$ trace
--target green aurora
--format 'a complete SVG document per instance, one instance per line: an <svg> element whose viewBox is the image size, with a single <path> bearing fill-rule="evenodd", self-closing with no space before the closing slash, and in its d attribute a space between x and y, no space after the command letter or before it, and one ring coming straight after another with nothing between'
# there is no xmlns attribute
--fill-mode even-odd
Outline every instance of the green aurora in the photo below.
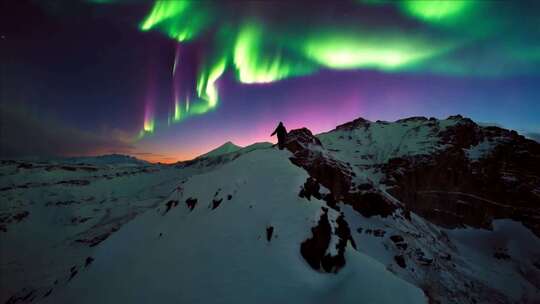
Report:
<svg viewBox="0 0 540 304"><path fill-rule="evenodd" d="M204 1L179 1L157 0L140 25L140 31L156 30L181 44L203 38L212 41L208 55L199 62L195 97L172 101L168 122L173 124L193 115L203 114L217 107L219 100L218 79L228 71L232 71L239 82L247 84L269 83L293 77L310 75L322 69L335 69L340 70L363 69L376 70L387 73L429 73L449 76L496 77L508 74L525 74L533 72L540 62L540 47L520 44L520 38L526 35L540 37L538 18L525 18L518 27L503 21L502 14L518 14L511 9L505 9L506 4L486 1L458 0L420 0L388 1L366 0L354 2L355 11L347 18L330 23L315 17L309 20L294 17L294 12L282 11L281 23L266 17L265 11L276 2L259 2L257 7L247 1L245 11L236 12L238 5L231 8ZM392 23L381 22L374 27L362 19L362 10L381 10L393 14L388 18L397 18L408 27L399 27ZM480 48L486 41L502 47L497 50L489 50L489 65L481 52L471 52L463 59L463 52ZM154 126L145 120L144 134L154 133ZM491 62L500 62L501 67L492 66ZM177 70L175 58L173 73ZM356 19L353 13L360 13ZM504 36L512 38L500 40Z"/></svg>

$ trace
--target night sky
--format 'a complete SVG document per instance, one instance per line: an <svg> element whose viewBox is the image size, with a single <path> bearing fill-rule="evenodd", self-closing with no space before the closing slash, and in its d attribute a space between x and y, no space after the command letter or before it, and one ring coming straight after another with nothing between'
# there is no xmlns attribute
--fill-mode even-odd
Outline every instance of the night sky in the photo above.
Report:
<svg viewBox="0 0 540 304"><path fill-rule="evenodd" d="M339 1L129 1L125 0L61 1L13 1L2 1L0 24L1 88L0 97L0 158L69 156L123 153L152 161L171 162L192 158L228 141L241 145L273 140L269 135L280 120L289 129L306 126L315 133L331 130L337 125L359 117L391 121L410 116L445 117L459 113L478 122L502 126L538 140L540 136L540 7L539 1L381 1L373 0Z"/></svg>

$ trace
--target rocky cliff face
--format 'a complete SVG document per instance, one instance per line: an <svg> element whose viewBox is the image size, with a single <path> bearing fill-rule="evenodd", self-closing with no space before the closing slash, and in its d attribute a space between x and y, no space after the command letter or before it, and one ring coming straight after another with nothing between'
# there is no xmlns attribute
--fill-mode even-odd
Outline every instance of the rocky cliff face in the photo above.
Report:
<svg viewBox="0 0 540 304"><path fill-rule="evenodd" d="M336 202L340 202L350 205L357 211L367 217L375 215L388 216L397 207L380 192L375 190L373 186L369 183L357 184L353 181L356 175L349 163L340 160L333 156L330 151L325 149L318 138L313 135L308 129L304 129L292 130L287 136L286 147L294 154L291 158L291 162L305 169L314 180L330 190L330 197L324 197L329 206L335 206Z"/></svg>
<svg viewBox="0 0 540 304"><path fill-rule="evenodd" d="M405 156L392 158L382 167L386 177L384 184L390 187L389 192L402 202L406 208L437 224L451 228L468 226L490 229L493 219L511 219L521 222L540 237L540 207L540 144L520 136L515 132L493 127L480 127L469 119L459 118L457 123L435 134L443 148L435 153L427 155ZM489 146L490 150L480 157L471 157L471 150L483 144Z"/></svg>
<svg viewBox="0 0 540 304"><path fill-rule="evenodd" d="M286 145L294 156L290 159L293 163L304 168L313 179L305 185L304 189L319 189L312 183L318 183L328 189L339 206L349 205L362 216L368 218L375 215L382 218L391 216L395 224L408 226L415 221L410 215L421 216L430 228L440 232L435 243L425 237L428 232L416 227L414 233L407 229L407 233L412 234L417 247L411 252L410 244L399 235L393 235L391 239L400 254L394 255L394 262L408 273L403 277L417 277L413 281L424 285L424 290L434 302L450 302L442 295L454 288L460 289L465 297L455 301L462 303L490 302L503 303L515 301L503 293L489 287L490 283L467 276L460 270L456 270L456 258L460 259L459 245L446 234L445 230L478 228L487 231L497 231L501 228L494 227L494 221L509 220L522 224L540 238L540 144L511 131L496 127L482 127L467 118L458 115L442 120L414 117L393 122L373 122L360 118L340 126L329 132L314 137L307 129L291 130ZM444 270L456 276L469 277L472 286L466 288L452 287L447 283L440 284L429 282L420 283L418 274L411 273L411 257L414 265L424 268ZM521 279L531 283L535 294L539 294L538 250L532 250L525 260L515 262L514 266L527 269ZM516 259L506 255L506 245L498 248L491 248L493 257L499 260ZM370 234L384 238L385 229L369 229ZM527 302L531 299L528 294L517 300ZM362 250L362 241L357 239L358 248Z"/></svg>
<svg viewBox="0 0 540 304"><path fill-rule="evenodd" d="M320 135L323 143L318 143L319 151L327 151L330 158L348 160L347 165L366 171L383 185L387 192L401 203L403 208L414 212L439 225L450 228L469 226L481 228L489 228L493 219L511 219L521 222L539 236L540 207L540 144L511 131L495 127L482 127L467 118L457 115L444 120L429 119L422 117L413 117L392 122L370 122L361 118L339 126L333 131ZM347 188L354 184L353 178L332 178L332 182L338 180ZM355 170L340 170L350 177L355 175ZM297 140L297 129L291 132L292 140ZM402 133L398 140L391 138L397 133ZM323 176L341 176L335 173Z"/></svg>

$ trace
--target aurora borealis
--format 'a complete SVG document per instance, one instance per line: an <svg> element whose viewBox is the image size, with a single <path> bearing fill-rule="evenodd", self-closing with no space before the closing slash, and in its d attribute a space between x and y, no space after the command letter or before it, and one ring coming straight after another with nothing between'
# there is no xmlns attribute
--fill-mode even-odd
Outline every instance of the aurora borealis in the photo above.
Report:
<svg viewBox="0 0 540 304"><path fill-rule="evenodd" d="M229 140L241 145L270 140L268 134L279 120L289 128L306 126L316 132L326 131L339 124L360 116L375 120L392 120L415 115L442 117L458 113L482 122L495 123L533 136L540 133L540 88L540 5L535 2L444 0L415 0L393 1L370 0L332 1L145 1L110 0L106 1L56 2L22 1L2 10L12 12L2 42L8 45L4 55L2 107L16 103L25 111L21 115L37 122L54 120L57 128L78 130L95 138L110 138L114 133L115 151L109 151L100 144L79 149L64 147L58 151L45 149L41 154L90 154L112 152L126 153L151 160L169 162L192 157ZM32 148L7 148L4 154L28 154ZM21 26L19 20L30 20Z"/></svg>

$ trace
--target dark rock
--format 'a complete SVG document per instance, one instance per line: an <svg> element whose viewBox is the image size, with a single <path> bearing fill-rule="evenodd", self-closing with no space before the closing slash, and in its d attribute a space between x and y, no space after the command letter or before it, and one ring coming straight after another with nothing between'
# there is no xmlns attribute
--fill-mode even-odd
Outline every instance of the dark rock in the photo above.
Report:
<svg viewBox="0 0 540 304"><path fill-rule="evenodd" d="M188 208L192 211L196 205L197 204L197 200L198 199L194 198L189 197L191 198L186 199L186 201L185 201Z"/></svg>
<svg viewBox="0 0 540 304"><path fill-rule="evenodd" d="M404 251L405 250L408 248L408 244L406 243L398 243L394 245L399 249Z"/></svg>
<svg viewBox="0 0 540 304"><path fill-rule="evenodd" d="M32 169L33 167L34 166L30 163L20 163L17 167L17 168L22 169Z"/></svg>
<svg viewBox="0 0 540 304"><path fill-rule="evenodd" d="M344 202L352 206L354 210L367 217L378 215L382 217L386 217L392 214L397 207L391 202L378 192L358 192L354 193L347 193L344 198Z"/></svg>
<svg viewBox="0 0 540 304"><path fill-rule="evenodd" d="M212 210L216 209L219 206L223 200L222 198L218 199L213 199L212 204Z"/></svg>
<svg viewBox="0 0 540 304"><path fill-rule="evenodd" d="M394 158L382 167L388 179L384 183L390 186L389 193L405 204L405 210L414 212L432 222L443 227L452 228L467 226L490 229L493 219L512 219L522 223L538 236L540 236L540 198L535 192L538 187L540 172L540 144L525 138L511 131L495 127L480 127L468 119L456 116L451 118L459 121L456 125L450 126L436 134L445 149L429 155ZM483 157L475 161L471 161L463 150L486 140L499 144ZM511 172L514 182L507 182L500 176L504 176Z"/></svg>
<svg viewBox="0 0 540 304"><path fill-rule="evenodd" d="M339 211L339 209L337 205L337 202L333 195L330 193L328 193L323 195L322 199L326 202L327 206L337 211Z"/></svg>
<svg viewBox="0 0 540 304"><path fill-rule="evenodd" d="M376 229L374 230L373 231L373 235L376 237L384 237L384 236L386 233L387 232L381 229Z"/></svg>
<svg viewBox="0 0 540 304"><path fill-rule="evenodd" d="M321 152L322 145L318 138L314 136L307 128L293 130L287 135L287 140L285 146L294 154L290 161L294 164L305 169L309 174L311 178L305 183L299 195L307 198L316 195L320 197L320 193L317 189L319 183L330 190L330 195L321 196L327 203L329 207L338 210L337 205L337 201L342 201L347 204L352 205L354 209L366 216L379 215L386 216L392 213L396 207L389 201L376 191L372 191L363 193L357 192L352 192L352 179L355 175L349 165L328 155Z"/></svg>
<svg viewBox="0 0 540 304"><path fill-rule="evenodd" d="M446 254L442 254L440 255L441 259L443 259L449 261L452 259L452 255L448 253L444 253Z"/></svg>
<svg viewBox="0 0 540 304"><path fill-rule="evenodd" d="M417 122L415 121L423 122L429 120L425 117L421 116L414 116L416 117L411 117L397 120L396 123Z"/></svg>
<svg viewBox="0 0 540 304"><path fill-rule="evenodd" d="M70 281L77 275L78 271L76 267L77 266L73 266L70 270L70 276L68 280L69 281Z"/></svg>
<svg viewBox="0 0 540 304"><path fill-rule="evenodd" d="M391 238L390 239L395 243L397 243L404 242L404 238L402 236L398 235L393 235L389 237Z"/></svg>
<svg viewBox="0 0 540 304"><path fill-rule="evenodd" d="M77 204L81 204L81 202L72 200L67 200L67 201L49 202L45 205L48 206L54 205L57 206L65 206Z"/></svg>
<svg viewBox="0 0 540 304"><path fill-rule="evenodd" d="M394 259L397 264L402 268L406 268L406 264L405 259L403 255L397 255L393 257L395 258Z"/></svg>
<svg viewBox="0 0 540 304"><path fill-rule="evenodd" d="M318 270L322 269L323 271L331 273L337 273L341 268L345 266L346 261L344 256L347 244L350 240L355 249L356 245L350 233L349 227L342 213L336 220L336 236L339 240L338 244L336 245L337 255L333 256L327 253L332 234L332 230L328 218L328 209L323 207L323 213L321 216L317 225L311 229L313 236L302 243L300 250L303 257L313 269Z"/></svg>
<svg viewBox="0 0 540 304"><path fill-rule="evenodd" d="M311 229L312 233L312 237L302 242L300 250L301 254L308 263L313 269L318 270L321 268L321 262L326 252L330 242L331 236L331 227L328 220L328 214L327 216L328 209L323 208L323 213L321 216L317 225Z"/></svg>
<svg viewBox="0 0 540 304"><path fill-rule="evenodd" d="M501 260L509 260L511 258L510 255L509 255L505 252L495 252L494 255L495 258Z"/></svg>
<svg viewBox="0 0 540 304"><path fill-rule="evenodd" d="M318 199L322 199L322 195L320 193L320 187L316 180L312 177L308 177L306 181L302 187L301 188L299 195L299 197L304 198L310 200L312 196Z"/></svg>
<svg viewBox="0 0 540 304"><path fill-rule="evenodd" d="M45 293L43 297L45 298L49 296L52 292L53 289L52 288L50 289Z"/></svg>
<svg viewBox="0 0 540 304"><path fill-rule="evenodd" d="M30 213L28 211L25 211L18 213L14 215L13 214L13 219L17 222L19 222L26 218Z"/></svg>
<svg viewBox="0 0 540 304"><path fill-rule="evenodd" d="M81 186L85 186L90 184L90 181L86 180L67 180L65 181L61 181L56 183L56 184L61 185L68 185Z"/></svg>
<svg viewBox="0 0 540 304"><path fill-rule="evenodd" d="M117 231L117 229L112 228L112 229L106 232L100 234L91 238L87 239L76 239L75 242L79 243L88 244L90 248L91 247L95 247L96 246L108 238L113 232Z"/></svg>
<svg viewBox="0 0 540 304"><path fill-rule="evenodd" d="M352 130L362 127L368 128L371 123L371 122L365 119L360 117L350 122L340 125L338 125L335 130L348 131Z"/></svg>
<svg viewBox="0 0 540 304"><path fill-rule="evenodd" d="M164 214L168 213L171 209L177 206L179 202L176 200L169 200L166 204L166 209L164 213Z"/></svg>
<svg viewBox="0 0 540 304"><path fill-rule="evenodd" d="M71 223L73 224L77 224L84 223L93 218L91 217L84 217L76 216L78 217L74 217L71 219Z"/></svg>
<svg viewBox="0 0 540 304"><path fill-rule="evenodd" d="M368 183L362 183L364 184L357 185L356 189L359 191L366 191L371 190L373 189L373 185L372 185Z"/></svg>
<svg viewBox="0 0 540 304"><path fill-rule="evenodd" d="M69 171L76 171L77 169L76 167L68 166L60 166L61 171L62 170Z"/></svg>
<svg viewBox="0 0 540 304"><path fill-rule="evenodd" d="M429 258L421 257L417 257L417 261L422 265L427 266L431 265L433 261L433 259Z"/></svg>
<svg viewBox="0 0 540 304"><path fill-rule="evenodd" d="M332 231L330 225L328 221L328 209L324 209L323 208L324 212L321 216L317 225L311 229L313 236L303 242L300 247L300 252L308 264L315 270L319 270L321 266L321 261L326 252L327 247L330 243L330 236Z"/></svg>
<svg viewBox="0 0 540 304"><path fill-rule="evenodd" d="M85 267L88 267L94 260L95 259L91 257L87 257L85 261Z"/></svg>
<svg viewBox="0 0 540 304"><path fill-rule="evenodd" d="M268 226L266 229L266 237L268 242L270 242L274 231L274 227L272 226Z"/></svg>
<svg viewBox="0 0 540 304"><path fill-rule="evenodd" d="M30 290L30 291L26 293L24 288L22 291L17 294L22 294L20 295L13 295L4 303L7 304L11 304L20 303L18 302L24 303L28 301L28 300L32 301L34 297L36 291L34 290Z"/></svg>
<svg viewBox="0 0 540 304"><path fill-rule="evenodd" d="M328 189L333 195L335 199L339 200L344 194L348 192L351 185L352 171L346 164L329 156L323 154L317 147L323 147L317 137L313 136L311 132L307 129L302 129L292 130L288 135L285 147L293 153L291 160L294 164L305 169L311 177Z"/></svg>
<svg viewBox="0 0 540 304"><path fill-rule="evenodd" d="M337 217L336 224L337 224L336 231L337 236L341 239L337 246L338 250L338 253L342 251L344 253L346 245L350 241L353 248L357 249L356 244L351 234L350 229L348 224L345 220L344 214L342 212L338 218Z"/></svg>

